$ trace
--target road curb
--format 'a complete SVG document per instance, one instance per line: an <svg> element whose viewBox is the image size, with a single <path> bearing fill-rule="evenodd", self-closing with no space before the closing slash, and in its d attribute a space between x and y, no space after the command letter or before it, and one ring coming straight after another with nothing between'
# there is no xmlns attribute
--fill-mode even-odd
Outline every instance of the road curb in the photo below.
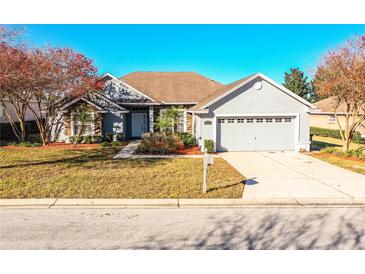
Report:
<svg viewBox="0 0 365 274"><path fill-rule="evenodd" d="M48 198L44 199L0 199L0 208L162 208L211 208L262 207L365 207L365 198L342 198L338 199L326 198L276 198L254 199L79 199Z"/></svg>

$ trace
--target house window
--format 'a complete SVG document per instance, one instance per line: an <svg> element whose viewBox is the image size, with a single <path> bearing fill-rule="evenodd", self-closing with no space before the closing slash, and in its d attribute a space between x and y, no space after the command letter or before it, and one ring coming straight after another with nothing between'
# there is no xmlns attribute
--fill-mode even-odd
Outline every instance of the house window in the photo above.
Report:
<svg viewBox="0 0 365 274"><path fill-rule="evenodd" d="M84 128L82 133L80 134L83 135L93 135L94 133L94 121L92 121L84 123ZM77 120L74 117L74 135L77 135L81 129L81 123ZM92 117L94 118L94 113L92 113Z"/></svg>
<svg viewBox="0 0 365 274"><path fill-rule="evenodd" d="M273 121L273 119L271 118L267 118L266 121L268 123L272 123Z"/></svg>
<svg viewBox="0 0 365 274"><path fill-rule="evenodd" d="M244 119L242 118L238 118L237 121L237 123L244 123Z"/></svg>
<svg viewBox="0 0 365 274"><path fill-rule="evenodd" d="M257 123L262 123L263 121L263 119L261 118L259 118L257 119L256 120Z"/></svg>
<svg viewBox="0 0 365 274"><path fill-rule="evenodd" d="M280 118L275 118L275 122L277 123L281 123L282 121L282 119Z"/></svg>
<svg viewBox="0 0 365 274"><path fill-rule="evenodd" d="M226 121L229 123L234 123L234 119L231 119L231 118Z"/></svg>
<svg viewBox="0 0 365 274"><path fill-rule="evenodd" d="M328 118L328 123L330 124L334 124L335 122L335 115L329 115Z"/></svg>
<svg viewBox="0 0 365 274"><path fill-rule="evenodd" d="M247 118L247 123L253 123L254 119L250 118L248 120Z"/></svg>
<svg viewBox="0 0 365 274"><path fill-rule="evenodd" d="M218 121L218 123L225 123L225 119L221 118L219 118Z"/></svg>
<svg viewBox="0 0 365 274"><path fill-rule="evenodd" d="M185 109L181 109L180 112L181 110L181 116L180 114L178 122L177 125L177 132L184 132L186 120L185 117ZM166 108L162 109L160 109L160 116L164 114L163 113L168 109ZM172 126L171 128L168 130L172 130ZM162 130L161 128L160 130Z"/></svg>
<svg viewBox="0 0 365 274"><path fill-rule="evenodd" d="M291 122L291 118L285 118L285 122Z"/></svg>

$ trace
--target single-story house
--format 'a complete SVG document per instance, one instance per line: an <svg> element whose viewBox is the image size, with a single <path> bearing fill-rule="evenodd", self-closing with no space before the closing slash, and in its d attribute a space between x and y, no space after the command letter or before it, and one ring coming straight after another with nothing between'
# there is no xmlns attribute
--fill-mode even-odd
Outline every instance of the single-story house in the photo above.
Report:
<svg viewBox="0 0 365 274"><path fill-rule="evenodd" d="M319 101L313 104L319 109L319 111L311 112L310 115L310 126L315 127L338 130L339 128L338 124L335 117L335 112L334 112L336 104L336 97L330 97ZM337 115L342 128L345 129L345 102L339 105L337 112ZM365 138L365 121L356 130L361 133L362 138Z"/></svg>
<svg viewBox="0 0 365 274"><path fill-rule="evenodd" d="M87 105L93 110L95 121L87 127L87 134L121 133L128 138L139 138L143 133L158 130L155 126L156 120L164 109L173 106L181 106L184 112L178 130L192 133L197 139L200 146L204 147L204 140L209 139L213 140L216 151L293 150L309 150L310 145L309 134L309 112L317 108L313 105L276 82L260 73L254 74L232 83L225 85L193 72L135 72L120 78L108 74L104 75L105 87L102 93L98 94L94 93L83 97L73 99L62 107L60 130L55 135L59 141L67 141L69 137L76 133L78 124L74 119L75 108L81 104Z"/></svg>

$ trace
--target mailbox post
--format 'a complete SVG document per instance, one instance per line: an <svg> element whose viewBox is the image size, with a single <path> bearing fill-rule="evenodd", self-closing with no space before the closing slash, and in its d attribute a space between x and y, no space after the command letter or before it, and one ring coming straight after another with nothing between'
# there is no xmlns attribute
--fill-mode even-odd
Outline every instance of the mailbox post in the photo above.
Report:
<svg viewBox="0 0 365 274"><path fill-rule="evenodd" d="M207 185L208 167L209 165L213 164L213 156L208 154L207 151L206 147L204 153L204 163L203 180L203 193L204 195L207 191Z"/></svg>

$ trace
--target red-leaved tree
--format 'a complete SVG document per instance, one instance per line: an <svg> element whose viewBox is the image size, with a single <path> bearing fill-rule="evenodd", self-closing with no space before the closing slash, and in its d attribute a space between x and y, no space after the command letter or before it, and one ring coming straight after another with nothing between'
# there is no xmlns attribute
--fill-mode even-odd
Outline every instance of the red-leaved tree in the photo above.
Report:
<svg viewBox="0 0 365 274"><path fill-rule="evenodd" d="M334 113L340 130L343 143L343 147L346 152L349 150L354 134L361 123L365 122L365 35L348 40L345 44L334 50L329 51L324 57L316 72L315 77L314 85L318 94L324 97L333 97L335 100ZM345 121L344 125L341 124L338 115L339 111L344 112L345 116Z"/></svg>
<svg viewBox="0 0 365 274"><path fill-rule="evenodd" d="M40 132L40 137L43 145L50 143L52 131L57 122L60 110L65 101L78 96L82 96L86 93L96 91L102 89L102 83L97 75L97 70L92 61L81 54L77 53L71 49L67 48L46 48L44 49L38 49L32 52L32 67L33 74L30 80L31 88L29 91L32 95L32 99L37 102L37 106L28 104L29 109L32 111L36 118L36 122Z"/></svg>

